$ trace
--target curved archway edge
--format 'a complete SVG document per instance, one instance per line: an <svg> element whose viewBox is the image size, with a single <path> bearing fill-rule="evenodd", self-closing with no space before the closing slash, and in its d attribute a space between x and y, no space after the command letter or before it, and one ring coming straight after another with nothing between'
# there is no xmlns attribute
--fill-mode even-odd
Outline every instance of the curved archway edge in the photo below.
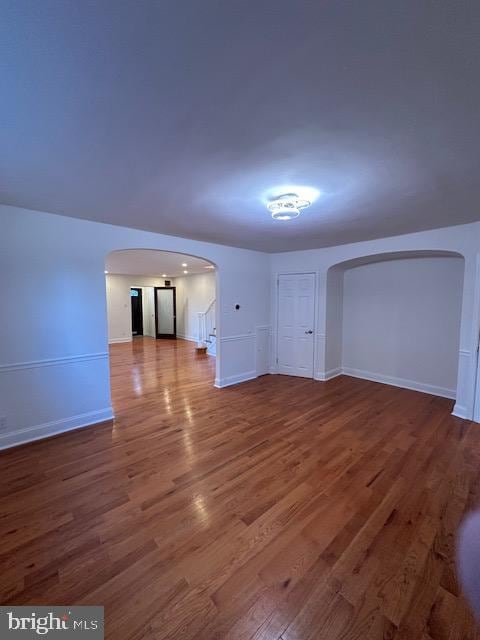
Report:
<svg viewBox="0 0 480 640"><path fill-rule="evenodd" d="M479 331L480 295L480 261L477 253L474 260L469 252L447 249L414 249L382 252L359 252L357 256L340 260L336 259L329 260L322 271L318 272L319 279L318 290L318 314L315 362L315 378L319 380L327 380L341 373L338 367L329 367L328 357L331 346L329 339L329 313L331 319L334 291L346 270L363 265L386 261L427 257L461 258L464 262L464 277L461 313L460 346L458 356L458 368L456 398L453 414L464 419L474 419L480 421L480 402L475 402L477 381L477 346Z"/></svg>
<svg viewBox="0 0 480 640"><path fill-rule="evenodd" d="M215 260L208 257L197 255L187 251L182 251L170 249L166 249L147 247L128 247L124 248L111 249L105 256L105 260L112 254L126 253L139 251L146 252L175 254L187 258L194 258L203 260L214 266L216 299L215 312L215 323L217 336L221 336L221 315L219 311L218 297L219 285L219 268ZM216 360L215 364L216 374L215 379L219 379L221 364L221 340L217 339L216 348Z"/></svg>

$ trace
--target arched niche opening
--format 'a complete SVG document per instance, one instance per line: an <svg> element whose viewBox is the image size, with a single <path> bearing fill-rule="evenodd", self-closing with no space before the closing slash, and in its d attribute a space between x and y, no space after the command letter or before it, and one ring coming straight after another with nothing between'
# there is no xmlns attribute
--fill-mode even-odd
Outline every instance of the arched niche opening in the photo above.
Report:
<svg viewBox="0 0 480 640"><path fill-rule="evenodd" d="M428 250L396 252L362 256L332 265L327 271L325 313L324 379L344 374L426 392L452 399L456 398L464 269L464 257L456 252Z"/></svg>
<svg viewBox="0 0 480 640"><path fill-rule="evenodd" d="M136 347L138 352L140 342L153 353L151 345L156 344L157 355L160 345L174 344L176 340L188 341L188 350L194 366L196 356L215 357L215 362L206 369L206 375L211 375L212 387L219 371L221 354L217 337L220 333L220 316L217 303L218 277L218 266L210 259L186 253L155 249L131 248L111 251L105 258L106 301L108 336L110 352L123 342L125 349ZM141 330L136 326L135 311L140 316ZM167 309L168 318L163 315L163 307ZM162 372L160 364L157 370L160 376ZM174 370L171 377L176 378Z"/></svg>

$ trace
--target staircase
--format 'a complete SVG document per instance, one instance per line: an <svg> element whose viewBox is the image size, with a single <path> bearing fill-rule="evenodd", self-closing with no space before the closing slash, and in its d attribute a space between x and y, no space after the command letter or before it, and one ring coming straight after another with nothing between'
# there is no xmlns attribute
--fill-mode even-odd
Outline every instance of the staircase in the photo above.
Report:
<svg viewBox="0 0 480 640"><path fill-rule="evenodd" d="M205 341L207 344L207 353L210 355L216 356L216 329L217 328L213 327L212 332L207 337Z"/></svg>
<svg viewBox="0 0 480 640"><path fill-rule="evenodd" d="M198 330L197 353L207 353L212 356L216 356L216 338L215 315L215 299L210 302L205 312L198 312Z"/></svg>

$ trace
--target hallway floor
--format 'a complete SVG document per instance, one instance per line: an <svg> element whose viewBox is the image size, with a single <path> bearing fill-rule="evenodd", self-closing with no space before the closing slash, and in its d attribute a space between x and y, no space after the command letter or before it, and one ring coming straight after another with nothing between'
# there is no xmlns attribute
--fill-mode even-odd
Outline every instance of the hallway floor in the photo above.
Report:
<svg viewBox="0 0 480 640"><path fill-rule="evenodd" d="M93 604L106 606L106 637L118 640L265 640L352 639L437 640L477 638L474 624L459 591L454 564L454 536L463 513L479 503L480 427L450 416L452 401L344 376L325 383L274 375L220 390L214 388L215 358L195 355L195 343L138 338L132 343L111 346L112 391L116 420L0 453L0 604Z"/></svg>

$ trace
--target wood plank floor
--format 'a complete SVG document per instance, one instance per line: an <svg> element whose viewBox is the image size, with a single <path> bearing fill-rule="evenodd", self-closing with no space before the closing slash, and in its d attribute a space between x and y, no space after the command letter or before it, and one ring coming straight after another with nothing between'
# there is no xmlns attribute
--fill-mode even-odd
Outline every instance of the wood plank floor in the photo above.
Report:
<svg viewBox="0 0 480 640"><path fill-rule="evenodd" d="M272 375L224 390L213 389L214 358L195 356L193 343L161 341L146 338L111 347L112 389L116 419L113 425L105 424L4 452L0 456L0 603L4 604L100 604L106 607L106 637L118 640L259 640L358 639L431 640L477 638L473 620L459 592L454 563L454 537L463 513L479 503L480 427L450 416L451 401L344 376L325 383Z"/></svg>

